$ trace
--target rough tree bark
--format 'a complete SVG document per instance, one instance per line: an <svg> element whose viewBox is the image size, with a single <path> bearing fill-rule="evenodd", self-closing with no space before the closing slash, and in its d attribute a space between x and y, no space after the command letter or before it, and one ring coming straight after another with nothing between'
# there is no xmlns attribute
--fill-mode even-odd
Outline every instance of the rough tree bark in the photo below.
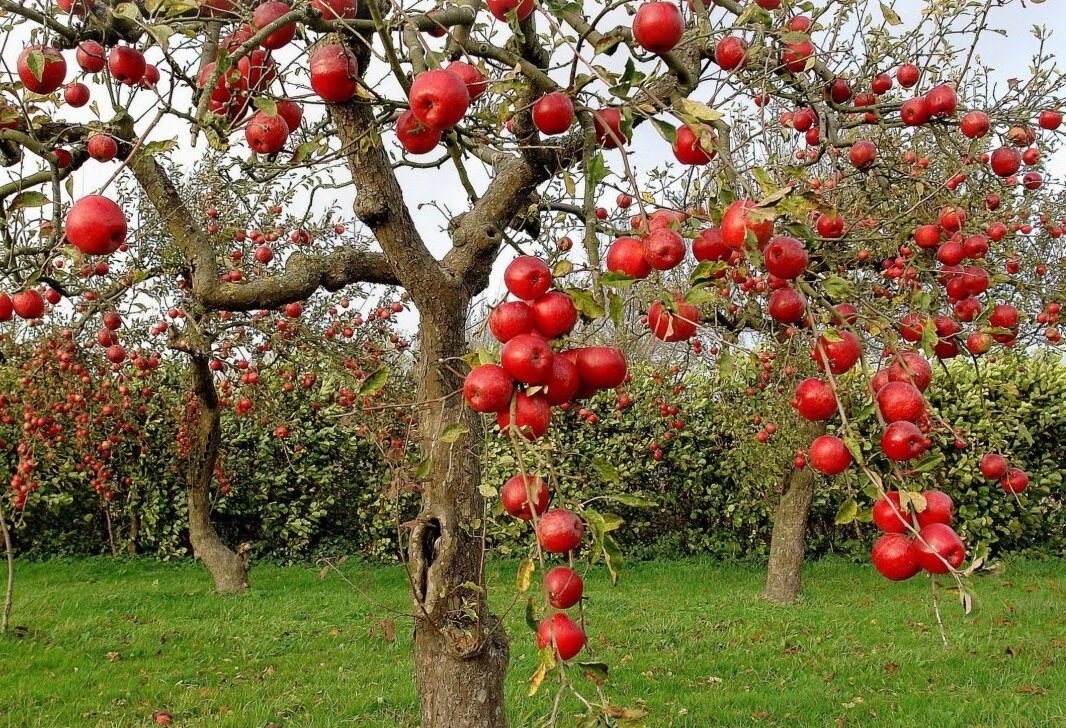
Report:
<svg viewBox="0 0 1066 728"><path fill-rule="evenodd" d="M506 725L503 688L509 661L509 644L497 617L490 613L483 592L460 586L474 583L484 590L483 555L478 524L486 517L484 500L479 492L480 470L479 448L480 422L456 394L462 388L457 358L467 352L466 328L468 301L460 300L446 316L422 316L420 401L428 404L422 414L423 446L432 459L431 473L424 487L422 507L408 548L415 600L414 657L423 728L466 726L473 728L501 728ZM450 445L439 441L443 429L456 424L468 427L472 435Z"/></svg>
<svg viewBox="0 0 1066 728"><path fill-rule="evenodd" d="M805 540L810 509L812 504L817 475L809 466L802 469L792 469L784 479L783 490L775 512L764 595L766 599L782 603L793 603L801 592L803 566L805 555ZM800 430L811 439L825 433L825 425L812 423Z"/></svg>
<svg viewBox="0 0 1066 728"><path fill-rule="evenodd" d="M236 553L222 542L211 520L210 488L217 459L221 433L219 403L207 356L200 350L187 351L190 357L193 380L192 387L197 407L189 435L192 442L186 473L187 482L189 534L195 556L201 561L212 575L218 593L240 593L249 590L247 546L243 544Z"/></svg>

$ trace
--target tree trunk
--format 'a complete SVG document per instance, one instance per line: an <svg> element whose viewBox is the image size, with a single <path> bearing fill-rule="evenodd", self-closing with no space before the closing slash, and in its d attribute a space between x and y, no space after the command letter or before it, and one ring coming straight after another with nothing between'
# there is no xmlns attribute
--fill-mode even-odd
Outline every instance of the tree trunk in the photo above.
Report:
<svg viewBox="0 0 1066 728"><path fill-rule="evenodd" d="M221 434L219 405L208 357L200 352L190 353L193 373L193 390L196 397L196 420L191 429L192 447L187 468L189 533L194 554L205 566L213 577L216 591L220 593L240 593L249 590L248 576L247 545L243 544L236 553L227 547L221 540L211 521L210 487L214 474Z"/></svg>
<svg viewBox="0 0 1066 728"><path fill-rule="evenodd" d="M775 514L764 595L766 599L782 603L793 603L798 597L801 590L802 573L805 554L805 537L817 476L809 466L802 469L792 469L785 479L784 486ZM824 425L812 425L803 429L813 438L825 432Z"/></svg>
<svg viewBox="0 0 1066 728"><path fill-rule="evenodd" d="M0 634L4 634L8 631L13 603L14 579L14 549L6 522L6 514L0 506L0 533L3 539L6 564L6 577L3 606L0 615Z"/></svg>
<svg viewBox="0 0 1066 728"><path fill-rule="evenodd" d="M138 541L140 529L140 522L139 509L141 505L139 487L135 481L131 486L127 502L128 514L128 532L126 540L126 553L130 555L136 555L138 550Z"/></svg>
<svg viewBox="0 0 1066 728"><path fill-rule="evenodd" d="M419 402L424 402L421 439L432 460L431 471L424 488L422 508L411 534L409 561L414 589L415 611L414 657L423 728L504 728L507 724L504 706L504 683L509 661L509 645L501 623L488 611L484 578L481 534L479 524L486 516L485 502L478 489L480 480L479 441L483 433L479 417L465 406L461 397L462 378L456 358L467 352L466 328L469 299L463 298L428 313L422 308L421 368ZM439 440L445 428L456 425L466 426L470 432L451 445Z"/></svg>

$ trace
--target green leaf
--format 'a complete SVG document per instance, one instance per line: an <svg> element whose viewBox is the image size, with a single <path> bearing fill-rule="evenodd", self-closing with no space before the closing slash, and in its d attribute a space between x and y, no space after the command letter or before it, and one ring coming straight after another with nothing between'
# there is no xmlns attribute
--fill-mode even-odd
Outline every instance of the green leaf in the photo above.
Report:
<svg viewBox="0 0 1066 728"><path fill-rule="evenodd" d="M492 499L499 495L497 488L484 482L479 485L478 490L483 497L487 499Z"/></svg>
<svg viewBox="0 0 1066 728"><path fill-rule="evenodd" d="M531 585L532 580L532 576L535 570L535 564L533 560L529 558L524 558L520 563L516 578L516 587L520 594L528 591Z"/></svg>
<svg viewBox="0 0 1066 728"><path fill-rule="evenodd" d="M609 463L604 459L600 457L595 457L592 462L593 466L605 481L613 483L619 483L621 479L617 470Z"/></svg>
<svg viewBox="0 0 1066 728"><path fill-rule="evenodd" d="M913 472L918 473L926 473L936 469L945 461L945 454L941 451L936 451L921 460L916 466L912 468Z"/></svg>
<svg viewBox="0 0 1066 728"><path fill-rule="evenodd" d="M271 117L277 116L277 104L275 100L268 97L257 97L253 103L256 109Z"/></svg>
<svg viewBox="0 0 1066 728"><path fill-rule="evenodd" d="M8 208L9 213L19 209L39 207L50 204L51 200L42 193L38 191L27 191L18 194L11 202Z"/></svg>
<svg viewBox="0 0 1066 728"><path fill-rule="evenodd" d="M455 443L463 435L469 433L469 429L466 425L459 423L454 423L445 428L440 438L440 441L446 443Z"/></svg>
<svg viewBox="0 0 1066 728"><path fill-rule="evenodd" d="M432 466L432 457L427 457L420 461L415 471L415 478L422 479L428 477Z"/></svg>
<svg viewBox="0 0 1066 728"><path fill-rule="evenodd" d="M684 303L689 305L700 306L716 301L719 297L716 289L708 285L701 285L691 289L684 298Z"/></svg>
<svg viewBox="0 0 1066 728"><path fill-rule="evenodd" d="M572 176L567 172L563 172L563 181L566 192L569 197L576 197L576 184Z"/></svg>
<svg viewBox="0 0 1066 728"><path fill-rule="evenodd" d="M560 260L553 268L552 273L554 278L558 278L563 277L572 272L574 267L572 262L568 260Z"/></svg>
<svg viewBox="0 0 1066 728"><path fill-rule="evenodd" d="M677 128L670 124L662 120L653 117L651 120L654 127L661 137L665 140L672 146L675 144L677 135Z"/></svg>
<svg viewBox="0 0 1066 728"><path fill-rule="evenodd" d="M622 288L631 286L637 279L630 277L618 272L609 271L602 274L599 282L606 286Z"/></svg>
<svg viewBox="0 0 1066 728"><path fill-rule="evenodd" d="M359 389L359 395L364 396L369 396L377 392L384 387L387 381L389 371L387 367L382 367L364 380Z"/></svg>
<svg viewBox="0 0 1066 728"><path fill-rule="evenodd" d="M26 64L31 73L36 80L42 81L45 65L45 57L42 51L35 49L28 54L26 58Z"/></svg>
<svg viewBox="0 0 1066 728"><path fill-rule="evenodd" d="M835 274L827 277L820 282L823 289L830 298L837 300L845 299L851 296L852 291L852 287L849 281Z"/></svg>
<svg viewBox="0 0 1066 728"><path fill-rule="evenodd" d="M853 497L840 505L836 514L834 522L838 525L845 525L853 522L858 514L859 508L857 503Z"/></svg>
<svg viewBox="0 0 1066 728"><path fill-rule="evenodd" d="M138 20L140 17L140 13L139 9L134 3L128 2L123 2L116 6L112 11L114 16L130 20Z"/></svg>
<svg viewBox="0 0 1066 728"><path fill-rule="evenodd" d="M706 104L685 98L681 98L674 102L673 107L675 110L684 115L700 121L716 121L723 118L722 113L712 108Z"/></svg>
<svg viewBox="0 0 1066 728"><path fill-rule="evenodd" d="M527 601L524 613L526 622L528 627L535 632L539 627L537 615L536 603L534 597L530 597Z"/></svg>
<svg viewBox="0 0 1066 728"><path fill-rule="evenodd" d="M632 494L613 494L608 496L606 500L614 501L627 506L640 508L649 507L654 507L658 505L656 501L640 496Z"/></svg>
<svg viewBox="0 0 1066 728"><path fill-rule="evenodd" d="M594 298L591 292L584 289L570 288L564 290L572 299L579 312L586 318L590 320L596 320L604 317L605 313L603 306Z"/></svg>
<svg viewBox="0 0 1066 728"><path fill-rule="evenodd" d="M901 18L894 9L883 2L880 2L880 7L887 23L892 26L897 26L903 23Z"/></svg>
<svg viewBox="0 0 1066 728"><path fill-rule="evenodd" d="M690 282L694 285L701 283L712 282L716 280L716 276L728 267L726 261L713 261L707 260L699 263L690 276Z"/></svg>
<svg viewBox="0 0 1066 728"><path fill-rule="evenodd" d="M607 297L608 301L609 315L612 322L616 327L621 327L624 322L624 299L620 296L612 292L608 292Z"/></svg>

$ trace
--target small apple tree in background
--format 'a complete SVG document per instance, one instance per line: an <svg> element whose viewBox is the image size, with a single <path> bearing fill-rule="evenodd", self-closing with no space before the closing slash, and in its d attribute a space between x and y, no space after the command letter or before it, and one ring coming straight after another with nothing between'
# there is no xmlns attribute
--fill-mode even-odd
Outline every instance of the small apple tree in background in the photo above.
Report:
<svg viewBox="0 0 1066 728"><path fill-rule="evenodd" d="M140 318L191 361L194 386L189 434L190 529L195 550L223 591L247 589L247 561L213 534L206 495L218 459L219 364L304 316L302 302L363 283L399 287L419 314L415 398L400 420L418 430L396 436L395 462L422 495L421 513L407 525L406 563L414 597L416 675L423 726L503 726L508 637L488 608L483 529L495 493L479 485L478 445L487 412L514 446L519 470L500 493L504 510L532 523L531 557L519 567L516 601L528 592L539 567L544 589L525 606L540 649L533 690L554 674L560 685L548 719L556 723L569 690L594 722L639 718L640 712L612 705L600 688L607 669L592 656L580 663L593 688L587 691L566 664L587 646L578 553L605 560L614 575L621 560L611 534L621 523L592 504L552 502L561 476L552 467L551 417L598 390L624 387L631 339L652 337L718 363L759 348L769 376L752 391L773 386L792 391L800 414L815 424L781 506L777 570L797 575L812 470L829 476L858 470L877 500L873 518L889 533L874 547L874 564L891 579L927 572L949 574L961 591L965 551L942 496L910 491L907 470L937 466L922 459L935 437L965 438L930 413L921 392L934 374L929 359L1040 340L1058 344L1058 300L1062 291L1061 205L1042 166L1060 125L1060 77L1041 54L1031 80L994 87L975 61L973 48L995 3L932 2L918 27L906 30L890 3L713 0L686 8L667 1L587 6L507 0L443 5L316 0L306 3L195 0L0 2L19 53L5 90L0 147L10 180L0 188L5 249L0 319L18 318L18 338L33 338L32 322L53 316L39 288L48 285L51 305L102 316L99 300L175 302ZM470 352L470 306L488 288L494 263L510 247L522 252L503 273L512 300L495 305L487 326L502 346ZM444 223L432 236L405 201L405 188L430 172L466 197L461 212L437 201ZM630 141L642 126L656 127L676 161L660 176L638 177ZM387 377L385 364L352 377L352 399L366 408ZM1014 493L1024 490L1024 475L992 460L986 472ZM329 229L331 213L351 204L359 226ZM227 345L226 328L247 313L246 337ZM318 228L270 219L288 209L294 219L322 221ZM629 222L602 206L609 198L634 215ZM273 196L278 183L294 190L283 206ZM565 243L544 232L562 225L572 233ZM950 41L966 39L960 64ZM76 195L73 179L94 190Z"/></svg>

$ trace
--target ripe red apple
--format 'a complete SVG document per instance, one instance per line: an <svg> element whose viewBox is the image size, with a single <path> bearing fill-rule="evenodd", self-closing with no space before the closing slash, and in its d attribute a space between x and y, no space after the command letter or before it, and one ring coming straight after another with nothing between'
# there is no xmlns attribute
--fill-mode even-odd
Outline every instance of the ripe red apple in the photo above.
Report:
<svg viewBox="0 0 1066 728"><path fill-rule="evenodd" d="M491 14L498 20L504 22L508 22L508 15L513 13L517 20L522 20L529 16L533 11L535 7L535 0L487 0L487 6Z"/></svg>
<svg viewBox="0 0 1066 728"><path fill-rule="evenodd" d="M699 309L695 306L684 304L682 296L675 296L675 313L670 310L660 301L654 302L649 309L647 316L648 324L654 336L662 341L671 342L685 341L695 335L700 320Z"/></svg>
<svg viewBox="0 0 1066 728"><path fill-rule="evenodd" d="M558 612L544 619L539 625L537 635L537 643L538 649L544 649L553 644L560 659L565 661L571 659L581 652L586 642L586 636L579 626L564 613Z"/></svg>
<svg viewBox="0 0 1066 728"><path fill-rule="evenodd" d="M94 159L101 162L106 162L111 160L117 155L117 144L113 138L104 134L95 134L89 138L87 145L87 150L89 155Z"/></svg>
<svg viewBox="0 0 1066 728"><path fill-rule="evenodd" d="M842 237L844 230L844 220L838 213L827 213L818 216L816 225L819 235L824 238L835 239Z"/></svg>
<svg viewBox="0 0 1066 728"><path fill-rule="evenodd" d="M695 131L689 124L679 128L672 148L676 159L682 164L691 165L706 165L716 156L717 152L716 148L717 138L709 126L701 125ZM700 138L701 134L706 140L706 147Z"/></svg>
<svg viewBox="0 0 1066 728"><path fill-rule="evenodd" d="M904 420L911 422L917 422L925 413L925 401L923 395L913 384L905 382L889 382L877 392L877 404L885 421L889 423Z"/></svg>
<svg viewBox="0 0 1066 728"><path fill-rule="evenodd" d="M930 110L927 102L924 97L915 97L904 102L900 109L900 117L904 124L908 126L918 126L927 122L930 117Z"/></svg>
<svg viewBox="0 0 1066 728"><path fill-rule="evenodd" d="M809 460L811 467L820 473L830 476L839 474L849 467L853 459L851 454L843 440L834 436L824 435L814 439L809 448Z"/></svg>
<svg viewBox="0 0 1066 728"><path fill-rule="evenodd" d="M612 389L621 384L625 379L627 372L626 360L622 351L616 348L603 346L595 346L579 350L576 355L576 362L583 386L593 387L597 390Z"/></svg>
<svg viewBox="0 0 1066 728"><path fill-rule="evenodd" d="M794 397L790 403L802 417L810 421L822 421L831 418L838 410L837 400L830 385L821 379L811 377L802 381L797 385Z"/></svg>
<svg viewBox="0 0 1066 728"><path fill-rule="evenodd" d="M946 525L952 525L954 510L954 503L950 496L939 490L929 490L922 493L926 501L925 508L916 514L919 527L924 527L933 523L938 523Z"/></svg>
<svg viewBox="0 0 1066 728"><path fill-rule="evenodd" d="M756 240L757 246L760 250L765 247L773 233L773 220L765 218L762 212L754 210L759 206L756 202L749 200L737 200L730 204L724 212L720 229L722 241L725 245L735 250L740 250L745 247L748 231L752 232Z"/></svg>
<svg viewBox="0 0 1066 728"><path fill-rule="evenodd" d="M899 493L895 491L888 491L884 497L875 501L872 511L873 522L885 533L906 533L910 524L909 514L903 511Z"/></svg>
<svg viewBox="0 0 1066 728"><path fill-rule="evenodd" d="M919 79L920 73L919 69L914 64L903 64L897 71L897 79L902 87L910 89L917 84Z"/></svg>
<svg viewBox="0 0 1066 728"><path fill-rule="evenodd" d="M638 8L632 26L633 37L639 45L650 53L659 54L667 53L675 47L682 37L684 30L684 19L677 4L668 1L655 0L641 4Z"/></svg>
<svg viewBox="0 0 1066 728"><path fill-rule="evenodd" d="M543 96L534 103L532 110L532 120L535 127L542 133L548 135L553 135L566 132L572 126L575 116L573 103L568 95L562 92L552 92Z"/></svg>
<svg viewBox="0 0 1066 728"><path fill-rule="evenodd" d="M410 107L416 118L432 128L444 130L451 128L461 121L470 104L470 96L465 83L460 77L445 70L436 69L423 72L416 77L411 86L409 94Z"/></svg>
<svg viewBox="0 0 1066 728"><path fill-rule="evenodd" d="M514 389L512 378L502 367L494 364L485 364L473 368L467 375L464 381L464 396L471 409L482 413L499 412L509 408Z"/></svg>
<svg viewBox="0 0 1066 728"><path fill-rule="evenodd" d="M75 57L80 68L87 73L96 73L103 70L106 65L106 54L105 50L101 44L94 40L87 40L79 43Z"/></svg>
<svg viewBox="0 0 1066 728"><path fill-rule="evenodd" d="M488 318L488 326L493 335L499 342L504 343L517 336L531 333L534 328L534 321L532 312L528 304L522 301L512 301L502 303L494 309Z"/></svg>
<svg viewBox="0 0 1066 728"><path fill-rule="evenodd" d="M873 165L876 160L877 154L877 148L874 143L866 140L862 140L854 143L849 152L849 160L857 169L864 170L868 169Z"/></svg>
<svg viewBox="0 0 1066 728"><path fill-rule="evenodd" d="M997 149L992 152L990 160L992 170L997 176L1004 177L1008 177L1016 173L1020 170L1022 162L1021 154L1015 148L1005 146Z"/></svg>
<svg viewBox="0 0 1066 728"><path fill-rule="evenodd" d="M957 568L964 562L966 554L963 542L951 527L941 523L934 523L920 529L918 536L912 543L912 554L915 561L920 567L928 572L938 574L948 573L949 568Z"/></svg>
<svg viewBox="0 0 1066 728"><path fill-rule="evenodd" d="M256 7L252 14L252 26L254 30L259 31L286 15L290 11L290 7L285 3L278 0L269 0ZM259 44L264 48L275 50L283 47L291 42L296 32L296 22L287 22L261 40Z"/></svg>
<svg viewBox="0 0 1066 728"><path fill-rule="evenodd" d="M569 567L559 566L548 571L544 578L544 586L548 596L549 604L557 609L568 609L579 602L583 594L583 581L578 573Z"/></svg>
<svg viewBox="0 0 1066 728"><path fill-rule="evenodd" d="M512 477L505 483L501 491L501 499L504 509L511 515L522 520L531 520L534 512L539 516L546 511L550 502L551 495L546 483L538 476L524 476L520 474Z"/></svg>
<svg viewBox="0 0 1066 728"><path fill-rule="evenodd" d="M440 142L442 135L441 131L430 127L417 119L410 110L406 110L397 118L396 131L398 141L407 151L413 154L425 154L435 149Z"/></svg>
<svg viewBox="0 0 1066 728"><path fill-rule="evenodd" d="M1029 479L1028 475L1024 470L1014 467L1009 467L1000 479L1000 485L1003 490L1008 493L1020 493L1026 490L1029 484Z"/></svg>
<svg viewBox="0 0 1066 728"><path fill-rule="evenodd" d="M274 256L273 249L268 245L264 244L257 247L254 253L254 257L257 262L264 265L268 264L273 260Z"/></svg>
<svg viewBox="0 0 1066 728"><path fill-rule="evenodd" d="M825 363L824 359L828 359L830 371L837 376L851 369L859 359L861 354L860 342L855 334L846 330L838 330L830 335L822 334L812 351L811 357L820 371L824 371Z"/></svg>
<svg viewBox="0 0 1066 728"><path fill-rule="evenodd" d="M782 324L791 324L801 321L806 311L806 299L800 292L790 287L785 287L773 291L769 297L767 311L772 318Z"/></svg>
<svg viewBox="0 0 1066 728"><path fill-rule="evenodd" d="M812 58L814 54L814 46L811 40L807 39L792 43L786 43L784 49L781 54L781 65L787 70L793 73L800 73L806 70L808 60Z"/></svg>
<svg viewBox="0 0 1066 728"><path fill-rule="evenodd" d="M266 155L277 153L282 150L289 136L289 128L283 117L279 114L271 115L259 110L249 121L245 129L245 137L250 148L256 153Z"/></svg>
<svg viewBox="0 0 1066 728"><path fill-rule="evenodd" d="M531 305L532 317L536 329L548 339L553 339L570 332L577 322L578 312L570 296L565 293L557 291L550 291L535 299Z"/></svg>
<svg viewBox="0 0 1066 728"><path fill-rule="evenodd" d="M340 44L329 44L319 48L311 55L309 66L311 87L318 96L328 103L339 103L349 100L355 95L358 88L357 80L359 73L358 63L354 55Z"/></svg>
<svg viewBox="0 0 1066 728"><path fill-rule="evenodd" d="M50 94L59 88L64 82L67 69L66 62L59 50L50 46L32 45L25 47L18 57L16 65L20 79L27 90L42 95Z"/></svg>
<svg viewBox="0 0 1066 728"><path fill-rule="evenodd" d="M893 78L887 73L882 72L875 76L871 83L871 90L874 95L882 95L888 92L893 87Z"/></svg>
<svg viewBox="0 0 1066 728"><path fill-rule="evenodd" d="M108 69L112 77L121 83L130 86L139 84L145 75L146 63L144 56L140 51L129 46L116 46L111 49L108 58Z"/></svg>
<svg viewBox="0 0 1066 728"><path fill-rule="evenodd" d="M43 296L35 289L31 288L16 294L11 297L12 306L14 313L23 319L28 320L39 319L43 317L45 310L45 302Z"/></svg>
<svg viewBox="0 0 1066 728"><path fill-rule="evenodd" d="M715 61L722 70L731 71L740 68L745 64L747 47L741 38L731 35L724 38L716 44L714 55Z"/></svg>
<svg viewBox="0 0 1066 728"><path fill-rule="evenodd" d="M552 365L550 375L544 384L545 388L544 395L550 404L556 406L568 403L577 395L581 385L580 374L576 363L566 356L555 355L552 359Z"/></svg>
<svg viewBox="0 0 1066 728"><path fill-rule="evenodd" d="M953 116L957 110L958 100L956 92L954 88L947 84L940 84L931 89L926 95L927 104L929 109L930 115L934 117L945 116Z"/></svg>
<svg viewBox="0 0 1066 728"><path fill-rule="evenodd" d="M553 279L552 274L545 261L533 256L518 256L506 268L504 274L504 282L509 292L519 298L527 301L536 299L543 295L550 288Z"/></svg>
<svg viewBox="0 0 1066 728"><path fill-rule="evenodd" d="M12 321L14 311L11 296L5 292L0 292L0 322Z"/></svg>
<svg viewBox="0 0 1066 728"><path fill-rule="evenodd" d="M540 519L537 525L537 537L540 544L545 550L554 553L568 553L579 545L583 536L585 528L583 521L576 513L567 509L558 508L546 512Z"/></svg>
<svg viewBox="0 0 1066 728"><path fill-rule="evenodd" d="M482 96L488 89L489 84L485 76L478 67L463 61L456 60L450 63L446 68L446 70L458 76L464 83L467 89L471 104Z"/></svg>
<svg viewBox="0 0 1066 728"><path fill-rule="evenodd" d="M726 261L730 259L734 252L722 242L721 233L719 228L713 226L702 229L692 244L692 253L697 261ZM725 272L721 270L715 277L723 277Z"/></svg>
<svg viewBox="0 0 1066 728"><path fill-rule="evenodd" d="M553 352L546 340L536 334L522 334L511 339L504 344L501 353L501 365L509 376L519 382L532 385L543 384L550 377Z"/></svg>
<svg viewBox="0 0 1066 728"><path fill-rule="evenodd" d="M677 266L684 258L686 250L684 240L680 234L669 228L659 228L652 231L645 239L643 244L645 259L651 268L662 271L670 270Z"/></svg>
<svg viewBox="0 0 1066 728"><path fill-rule="evenodd" d="M597 142L606 149L615 149L629 142L621 127L623 118L620 110L614 107L593 111L593 119Z"/></svg>
<svg viewBox="0 0 1066 728"><path fill-rule="evenodd" d="M1053 131L1058 129L1062 123L1063 115L1060 111L1044 110L1039 113L1038 119L1039 127Z"/></svg>
<svg viewBox="0 0 1066 728"><path fill-rule="evenodd" d="M768 273L784 280L790 280L794 279L803 273L808 263L808 254L802 242L795 238L787 236L779 236L772 239L766 247L763 253L764 264Z"/></svg>
<svg viewBox="0 0 1066 728"><path fill-rule="evenodd" d="M916 575L921 569L914 557L912 546L912 539L899 533L886 533L876 541L871 551L871 561L877 570L888 579L894 581L900 581L908 579Z"/></svg>
<svg viewBox="0 0 1066 728"><path fill-rule="evenodd" d="M792 120L792 126L796 131L805 132L816 126L818 122L818 118L814 110L809 107L803 107L798 109L793 113Z"/></svg>
<svg viewBox="0 0 1066 728"><path fill-rule="evenodd" d="M888 424L881 437L881 446L883 451L888 458L895 461L907 461L921 456L927 451L931 443L913 422L900 420Z"/></svg>
<svg viewBox="0 0 1066 728"><path fill-rule="evenodd" d="M651 268L645 257L643 244L637 239L632 237L622 237L615 240L608 249L606 261L608 270L633 278L642 279L649 275Z"/></svg>
<svg viewBox="0 0 1066 728"><path fill-rule="evenodd" d="M301 124L303 113L301 106L296 102L291 100L285 99L276 102L276 106L277 114L284 119L290 134L296 130Z"/></svg>
<svg viewBox="0 0 1066 728"><path fill-rule="evenodd" d="M358 4L357 0L311 0L310 6L322 15L325 20L347 19L349 20L357 18Z"/></svg>
<svg viewBox="0 0 1066 728"><path fill-rule="evenodd" d="M515 420L514 425L520 435L525 439L534 440L542 436L548 429L551 419L551 406L546 397L540 394L528 395L520 391L515 398ZM508 434L510 430L511 418L509 409L504 409L497 413L497 424L502 434Z"/></svg>
<svg viewBox="0 0 1066 728"><path fill-rule="evenodd" d="M984 137L989 132L990 126L990 122L987 114L980 111L971 111L963 116L960 123L960 129L963 135L972 139Z"/></svg>
<svg viewBox="0 0 1066 728"><path fill-rule="evenodd" d="M90 90L85 84L79 83L72 83L67 85L64 89L63 95L65 103L74 108L79 108L87 104L90 98Z"/></svg>
<svg viewBox="0 0 1066 728"><path fill-rule="evenodd" d="M85 255L108 255L116 251L124 243L127 232L127 223L121 208L108 198L98 195L88 195L74 203L67 214L64 231L67 239Z"/></svg>
<svg viewBox="0 0 1066 728"><path fill-rule="evenodd" d="M996 480L1000 478L1007 472L1008 466L1008 462L1006 458L999 454L993 453L988 453L980 460L980 468L983 475L986 479Z"/></svg>

